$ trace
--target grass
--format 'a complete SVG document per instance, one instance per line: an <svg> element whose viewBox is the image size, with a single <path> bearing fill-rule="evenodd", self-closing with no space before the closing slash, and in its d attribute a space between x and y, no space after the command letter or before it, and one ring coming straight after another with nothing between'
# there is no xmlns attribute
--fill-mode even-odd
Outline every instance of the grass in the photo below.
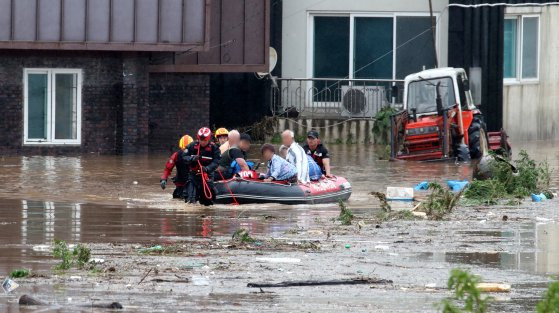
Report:
<svg viewBox="0 0 559 313"><path fill-rule="evenodd" d="M451 212L458 202L462 193L463 192L454 193L451 191L442 187L439 183L433 182L429 182L429 189L433 191L429 195L425 201L420 204L419 209L421 211L426 212L427 216L432 219L439 220L443 218L447 214Z"/></svg>
<svg viewBox="0 0 559 313"><path fill-rule="evenodd" d="M241 242L242 243L253 243L257 241L257 240L250 236L250 234L248 230L243 228L239 228L241 229L236 230L232 237L233 240L237 240Z"/></svg>
<svg viewBox="0 0 559 313"><path fill-rule="evenodd" d="M76 245L76 247L71 251L66 242L62 240L54 240L53 256L61 261L58 265L55 266L55 269L60 270L67 270L76 265L79 268L83 268L89 261L91 254L91 250L81 244Z"/></svg>
<svg viewBox="0 0 559 313"><path fill-rule="evenodd" d="M341 221L342 225L351 225L354 218L354 216L352 212L341 199L338 203L338 204L340 208L340 213L338 219L339 220Z"/></svg>
<svg viewBox="0 0 559 313"><path fill-rule="evenodd" d="M30 270L26 269L17 269L15 270L14 270L10 273L10 277L13 278L22 278L30 275Z"/></svg>
<svg viewBox="0 0 559 313"><path fill-rule="evenodd" d="M501 199L507 198L509 196L503 183L496 179L490 179L488 180L473 180L465 191L464 196L466 199L475 200L480 203L487 204L495 204Z"/></svg>
<svg viewBox="0 0 559 313"><path fill-rule="evenodd" d="M454 291L453 296L445 299L439 304L443 313L455 313L464 312L483 313L487 311L489 302L492 300L492 297L482 297L481 292L476 286L481 280L481 278L466 271L458 269L453 269L447 284L448 289ZM464 304L462 307L458 307L455 301L459 301Z"/></svg>
<svg viewBox="0 0 559 313"><path fill-rule="evenodd" d="M381 210L385 212L389 212L392 210L391 207L387 201L386 195L385 194L381 192L377 192L373 191L374 192L370 192L370 195L377 197L380 202L380 206Z"/></svg>
<svg viewBox="0 0 559 313"><path fill-rule="evenodd" d="M543 299L537 304L536 311L538 313L559 313L559 281L551 284L548 289Z"/></svg>

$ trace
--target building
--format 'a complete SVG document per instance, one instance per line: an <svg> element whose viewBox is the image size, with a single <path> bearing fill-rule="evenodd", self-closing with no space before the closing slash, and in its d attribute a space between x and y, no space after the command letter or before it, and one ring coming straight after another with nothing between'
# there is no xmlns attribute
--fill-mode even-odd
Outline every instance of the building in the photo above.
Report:
<svg viewBox="0 0 559 313"><path fill-rule="evenodd" d="M555 106L559 81L555 69L559 61L556 52L559 38L555 31L555 18L559 12L559 6L543 1L505 0L432 0L432 20L428 1L400 0L361 1L357 0L335 1L283 0L281 74L276 97L272 97L272 108L279 108L276 113L288 115L291 108L295 108L304 126L290 125L303 131L313 125L323 126L332 125L332 121L324 123L315 119L346 119L350 117L361 117L367 120L383 105L401 100L389 90L391 85L398 85L405 75L427 68L448 66L465 68L468 73L474 98L480 104L490 130L505 129L512 140L554 139L559 133L559 110ZM360 107L354 112L345 107L343 96L348 89L347 85L357 86L370 93L375 104L372 108ZM346 129L357 129L362 126L348 125ZM436 27L432 28L431 21L436 21ZM370 140L365 135L359 140ZM524 3L536 3L528 7ZM374 93L383 94L375 98Z"/></svg>
<svg viewBox="0 0 559 313"><path fill-rule="evenodd" d="M0 116L0 153L44 154L93 153L114 154L167 150L176 146L177 140L185 133L194 134L198 128L210 123L211 82L213 73L236 73L265 71L268 67L270 2L265 0L40 0L0 0Z"/></svg>

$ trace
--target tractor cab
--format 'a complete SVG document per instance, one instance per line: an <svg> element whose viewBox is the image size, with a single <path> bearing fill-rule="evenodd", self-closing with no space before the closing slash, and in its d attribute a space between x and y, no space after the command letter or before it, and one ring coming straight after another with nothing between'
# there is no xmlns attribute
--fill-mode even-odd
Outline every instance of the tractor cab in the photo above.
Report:
<svg viewBox="0 0 559 313"><path fill-rule="evenodd" d="M486 126L482 114L473 102L466 73L463 69L451 68L441 68L428 70L409 75L405 79L404 102L403 110L392 118L392 157L399 159L421 160L442 159L456 157L462 160L481 157L483 152L480 143L480 138L487 139ZM501 132L498 132L499 136L498 141L501 142Z"/></svg>

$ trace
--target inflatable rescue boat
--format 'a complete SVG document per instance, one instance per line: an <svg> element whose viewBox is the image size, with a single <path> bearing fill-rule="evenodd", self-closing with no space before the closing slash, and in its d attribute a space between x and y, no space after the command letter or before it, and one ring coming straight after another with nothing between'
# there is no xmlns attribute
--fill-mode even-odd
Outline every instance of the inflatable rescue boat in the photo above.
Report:
<svg viewBox="0 0 559 313"><path fill-rule="evenodd" d="M231 204L236 202L240 204L259 203L304 204L334 203L340 200L344 201L348 199L352 192L351 184L344 178L340 177L325 178L305 184L293 184L283 181L265 182L259 179L254 175L240 173L240 175L227 180L214 182L217 190L216 203L225 204Z"/></svg>

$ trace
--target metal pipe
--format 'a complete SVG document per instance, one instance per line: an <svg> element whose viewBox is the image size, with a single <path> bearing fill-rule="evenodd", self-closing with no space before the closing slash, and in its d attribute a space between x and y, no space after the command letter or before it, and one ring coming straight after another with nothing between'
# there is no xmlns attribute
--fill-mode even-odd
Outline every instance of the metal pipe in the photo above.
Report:
<svg viewBox="0 0 559 313"><path fill-rule="evenodd" d="M435 63L437 68L439 67L437 51L436 42L436 26L437 22L435 21L433 17L432 0L429 0L429 7L431 23L431 29L433 40L433 46L435 59Z"/></svg>

